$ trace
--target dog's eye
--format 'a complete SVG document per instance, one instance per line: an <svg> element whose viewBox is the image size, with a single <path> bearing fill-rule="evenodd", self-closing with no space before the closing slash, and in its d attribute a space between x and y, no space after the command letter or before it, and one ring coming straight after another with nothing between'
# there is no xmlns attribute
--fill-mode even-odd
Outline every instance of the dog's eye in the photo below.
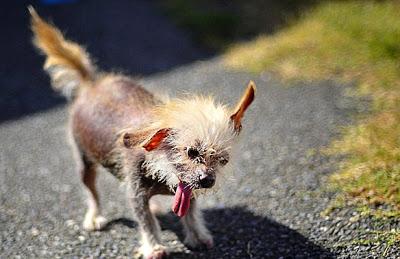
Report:
<svg viewBox="0 0 400 259"><path fill-rule="evenodd" d="M207 152L209 153L209 157L210 159L214 158L214 157L216 153L217 152L213 149L211 149Z"/></svg>
<svg viewBox="0 0 400 259"><path fill-rule="evenodd" d="M199 155L199 151L193 148L189 148L187 151L187 153L190 159L194 159L198 157L199 157L200 153Z"/></svg>
<svg viewBox="0 0 400 259"><path fill-rule="evenodd" d="M220 157L219 159L219 163L223 166L227 164L229 161L228 159L224 157Z"/></svg>

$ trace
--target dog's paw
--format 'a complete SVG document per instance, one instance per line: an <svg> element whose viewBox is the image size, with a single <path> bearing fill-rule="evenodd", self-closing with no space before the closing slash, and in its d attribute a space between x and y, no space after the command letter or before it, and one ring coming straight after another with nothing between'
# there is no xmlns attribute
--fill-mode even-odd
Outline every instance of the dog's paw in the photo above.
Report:
<svg viewBox="0 0 400 259"><path fill-rule="evenodd" d="M163 250L155 250L157 251L152 251L154 252L150 255L145 258L147 259L160 259L167 258L168 254L167 251Z"/></svg>
<svg viewBox="0 0 400 259"><path fill-rule="evenodd" d="M135 253L134 258L156 259L160 259L167 258L169 253L168 254L168 250L165 246L159 245L157 245L153 247L146 246L142 246L140 249L140 250Z"/></svg>
<svg viewBox="0 0 400 259"><path fill-rule="evenodd" d="M201 248L212 249L214 246L213 238L211 236L207 235L203 236L205 237L199 238L192 236L187 236L184 241L184 244L190 248L193 249L197 248Z"/></svg>
<svg viewBox="0 0 400 259"><path fill-rule="evenodd" d="M163 212L163 208L159 201L154 199L154 198L150 200L149 205L150 211L155 215L161 215Z"/></svg>
<svg viewBox="0 0 400 259"><path fill-rule="evenodd" d="M103 218L105 217L99 215L95 216L92 214L88 214L90 213L86 214L85 218L83 222L83 228L88 231L94 231L103 229L106 226L107 222L106 218Z"/></svg>

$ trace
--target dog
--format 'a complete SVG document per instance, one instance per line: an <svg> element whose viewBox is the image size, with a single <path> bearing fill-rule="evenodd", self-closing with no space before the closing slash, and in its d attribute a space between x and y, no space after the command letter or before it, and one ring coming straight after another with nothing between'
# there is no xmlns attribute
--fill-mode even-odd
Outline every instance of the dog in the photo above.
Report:
<svg viewBox="0 0 400 259"><path fill-rule="evenodd" d="M245 112L254 99L256 88L254 82L250 81L242 97L234 109L215 102L212 97L188 96L164 101L141 86L129 77L118 74L99 72L82 46L65 39L58 29L41 18L30 5L31 23L34 45L47 57L43 68L50 76L53 89L68 98L70 103L70 113L69 126L81 178L88 195L88 209L83 220L83 229L90 231L103 229L107 222L101 215L98 195L95 183L98 168L103 167L126 184L128 198L141 234L141 246L139 250L144 258L162 258L168 255L168 249L160 241L160 227L151 209L150 198L155 195L174 195L173 212L181 218L185 234L184 243L190 247L204 246L209 249L213 247L213 238L205 226L202 215L196 204L196 197L206 190L213 189L217 179L221 178L230 158L234 144L242 128L241 122Z"/></svg>

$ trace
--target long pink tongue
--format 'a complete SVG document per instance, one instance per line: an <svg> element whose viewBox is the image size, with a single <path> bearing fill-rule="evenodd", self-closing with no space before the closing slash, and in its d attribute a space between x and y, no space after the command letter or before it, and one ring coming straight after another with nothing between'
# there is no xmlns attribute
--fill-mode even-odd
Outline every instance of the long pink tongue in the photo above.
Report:
<svg viewBox="0 0 400 259"><path fill-rule="evenodd" d="M187 212L189 208L190 204L190 200L192 191L190 187L189 187L185 184L181 182L180 182L176 190L174 201L172 209L175 214L180 217L183 217Z"/></svg>

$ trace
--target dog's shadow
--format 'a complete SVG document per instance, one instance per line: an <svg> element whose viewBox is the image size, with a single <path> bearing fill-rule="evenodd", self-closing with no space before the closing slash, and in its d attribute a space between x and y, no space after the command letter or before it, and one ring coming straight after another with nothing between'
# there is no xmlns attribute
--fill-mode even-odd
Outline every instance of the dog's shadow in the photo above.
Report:
<svg viewBox="0 0 400 259"><path fill-rule="evenodd" d="M137 223L130 219L126 218L119 218L111 220L100 230L103 231L107 231L111 229L114 225L122 225L131 228L135 228L137 227Z"/></svg>
<svg viewBox="0 0 400 259"><path fill-rule="evenodd" d="M332 258L335 256L325 249L311 241L298 232L289 228L266 217L254 215L251 211L243 207L232 207L234 208L214 209L203 210L207 227L213 234L215 245L214 249L208 250L194 249L191 254L172 252L171 258L280 258ZM179 239L183 242L183 237L182 227L175 215L169 213L158 217L162 230L170 230L176 233ZM125 218L121 218L112 221L107 225L106 230L117 224L121 224L131 228L136 228L137 224L133 221Z"/></svg>

